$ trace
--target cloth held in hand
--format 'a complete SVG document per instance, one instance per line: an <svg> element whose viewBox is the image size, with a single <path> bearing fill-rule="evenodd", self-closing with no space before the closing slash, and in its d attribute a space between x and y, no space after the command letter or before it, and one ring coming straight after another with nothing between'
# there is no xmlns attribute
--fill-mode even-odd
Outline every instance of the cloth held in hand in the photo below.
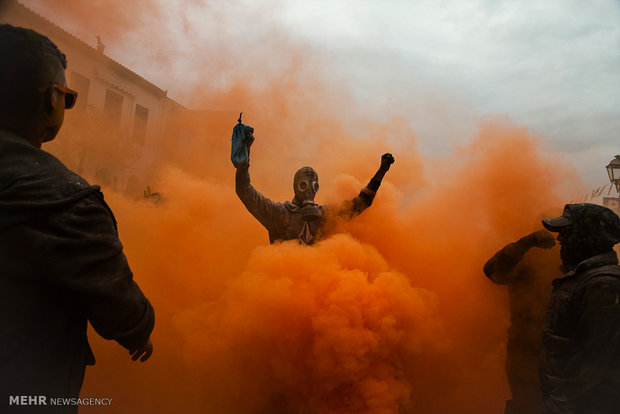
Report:
<svg viewBox="0 0 620 414"><path fill-rule="evenodd" d="M239 123L233 129L232 137L231 156L231 160L236 169L240 165L248 165L249 161L249 157L250 147L254 140L253 134L254 130L252 127Z"/></svg>

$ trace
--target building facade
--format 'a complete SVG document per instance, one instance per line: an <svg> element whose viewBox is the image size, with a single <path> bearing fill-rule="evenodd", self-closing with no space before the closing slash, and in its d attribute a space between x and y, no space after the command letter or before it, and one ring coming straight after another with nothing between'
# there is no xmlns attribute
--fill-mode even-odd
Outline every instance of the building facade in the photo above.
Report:
<svg viewBox="0 0 620 414"><path fill-rule="evenodd" d="M104 54L104 47L99 38L97 47L93 47L15 0L0 0L0 22L32 29L47 36L68 56L68 66L66 71L67 85L78 92L78 99L74 111L79 112L76 116L86 122L91 122L92 128L79 133L91 133L95 137L105 134L114 136L116 141L111 144L128 156L110 156L108 161L95 153L96 149L78 151L68 164L97 183L131 195L140 195L151 179L156 161L160 158L167 123L171 116L185 108L167 96L167 92Z"/></svg>

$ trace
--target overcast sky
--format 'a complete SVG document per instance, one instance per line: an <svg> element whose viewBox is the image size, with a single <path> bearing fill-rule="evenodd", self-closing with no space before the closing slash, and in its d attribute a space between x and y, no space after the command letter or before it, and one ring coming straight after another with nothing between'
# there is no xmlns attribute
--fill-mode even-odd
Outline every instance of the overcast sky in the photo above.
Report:
<svg viewBox="0 0 620 414"><path fill-rule="evenodd" d="M276 33L295 43L306 44L320 56L319 62L352 90L355 98L368 104L373 116L406 115L418 134L420 152L431 155L447 151L475 132L478 120L490 115L505 115L529 128L554 150L562 152L579 172L587 186L595 188L608 182L604 167L620 150L620 1L606 0L584 2L573 0L505 1L491 0L445 1L374 1L348 0L207 2L198 0L183 2L155 0L160 6L159 21L144 21L141 29L128 34L120 44L113 44L105 50L110 55L168 91L171 97L181 99L200 80L197 74L193 82L181 82L171 75L173 67L187 79L200 70L182 63L196 56L194 40L202 44L222 40L242 45L254 37ZM152 34L153 27L170 34L169 45L179 55L167 65L153 64L158 51L144 49L135 51L141 35ZM57 2L46 0L21 0L27 5L56 21L93 45L94 35L58 14ZM245 51L254 65L274 64L262 61L260 47L257 51Z"/></svg>
<svg viewBox="0 0 620 414"><path fill-rule="evenodd" d="M594 186L606 183L604 167L620 150L620 1L448 1L385 2L357 1L289 2L281 15L289 30L326 50L347 69L360 93L383 91L387 104L398 106L421 89L432 99L432 89L440 90L441 101L450 107L438 124L423 122L418 126L423 151L444 150L442 136L453 130L461 130L469 120L490 114L505 114L529 127L552 147L566 153L588 185ZM385 55L400 56L400 65L387 67L381 63Z"/></svg>

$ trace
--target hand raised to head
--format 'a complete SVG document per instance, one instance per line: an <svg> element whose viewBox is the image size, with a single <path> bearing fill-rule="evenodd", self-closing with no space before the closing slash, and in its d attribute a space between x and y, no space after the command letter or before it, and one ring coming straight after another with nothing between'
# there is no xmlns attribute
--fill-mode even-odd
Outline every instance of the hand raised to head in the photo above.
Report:
<svg viewBox="0 0 620 414"><path fill-rule="evenodd" d="M533 245L533 246L541 248L548 249L552 248L556 244L555 240L555 236L550 232L545 229L543 229L532 233L531 233L529 237Z"/></svg>

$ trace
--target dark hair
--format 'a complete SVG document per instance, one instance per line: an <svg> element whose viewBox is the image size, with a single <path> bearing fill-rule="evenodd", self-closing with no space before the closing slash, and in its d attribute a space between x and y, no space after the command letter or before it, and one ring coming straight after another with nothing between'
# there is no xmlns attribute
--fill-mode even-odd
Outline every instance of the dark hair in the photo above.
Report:
<svg viewBox="0 0 620 414"><path fill-rule="evenodd" d="M0 24L0 125L23 120L33 111L36 104L36 94L39 87L54 80L58 70L58 62L66 69L66 57L50 39L33 30L14 26L7 24Z"/></svg>

